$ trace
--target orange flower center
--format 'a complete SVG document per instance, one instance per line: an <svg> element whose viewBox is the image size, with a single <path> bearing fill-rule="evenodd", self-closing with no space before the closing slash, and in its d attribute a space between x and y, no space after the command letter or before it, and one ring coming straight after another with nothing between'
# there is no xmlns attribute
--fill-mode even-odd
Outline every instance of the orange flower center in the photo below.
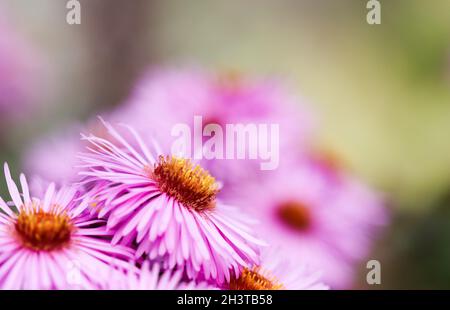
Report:
<svg viewBox="0 0 450 310"><path fill-rule="evenodd" d="M15 224L15 229L19 238L24 246L31 249L36 250L50 251L60 249L67 245L70 241L73 228L69 217L64 213L59 214L53 211L45 212L40 209L34 209L30 211L23 210L19 215Z"/></svg>
<svg viewBox="0 0 450 310"><path fill-rule="evenodd" d="M294 201L290 201L284 203L280 205L277 212L280 219L289 227L298 231L304 231L310 227L311 223L311 216L310 211L307 206L299 202Z"/></svg>
<svg viewBox="0 0 450 310"><path fill-rule="evenodd" d="M275 278L269 278L261 274L261 267L256 267L252 269L244 268L242 272L238 278L233 278L230 280L229 287L230 290L278 290L283 289L283 285L279 283Z"/></svg>
<svg viewBox="0 0 450 310"><path fill-rule="evenodd" d="M193 165L190 160L168 156L160 156L158 161L149 173L150 177L157 183L160 190L184 205L189 208L199 212L211 210L215 207L215 200L219 191L218 186L214 178L208 172L198 165Z"/></svg>

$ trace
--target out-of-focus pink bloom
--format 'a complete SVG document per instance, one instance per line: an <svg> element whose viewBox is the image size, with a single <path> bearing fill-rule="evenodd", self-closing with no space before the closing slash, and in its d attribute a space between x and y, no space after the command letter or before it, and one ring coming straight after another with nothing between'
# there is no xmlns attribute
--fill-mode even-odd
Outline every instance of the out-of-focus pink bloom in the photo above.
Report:
<svg viewBox="0 0 450 310"><path fill-rule="evenodd" d="M312 131L311 115L278 81L266 79L248 79L238 75L214 76L197 70L161 70L149 74L140 81L125 104L108 113L106 120L115 122L132 124L146 140L157 139L166 150L170 150L173 143L177 138L171 136L172 128L179 123L188 124L193 129L194 116L201 116L203 123L202 131L206 125L214 123L220 125L225 133L227 124L279 124L280 128L279 136L280 140L279 154L290 152L293 148L302 150ZM78 150L83 150L84 144L78 140L78 132L83 126L68 129L61 134L39 140L27 153L25 160L27 172L59 182L69 182L73 180L77 161L75 157ZM255 181L268 172L260 170L261 159L247 159L200 160L202 165L226 185L220 196L229 197L237 190L243 181ZM82 131L92 131L98 136L105 137L105 133L90 120ZM245 148L251 149L250 142ZM280 155L279 160L283 161L284 157Z"/></svg>
<svg viewBox="0 0 450 310"><path fill-rule="evenodd" d="M72 183L79 178L78 174L80 166L79 153L85 150L87 143L81 140L81 132L93 132L95 135L106 138L107 134L103 126L99 126L98 118L94 118L85 123L87 124L75 123L61 130L56 131L37 139L25 152L23 163L24 168L27 175L31 176L31 187L37 190L48 185L50 179L58 185L67 185Z"/></svg>
<svg viewBox="0 0 450 310"><path fill-rule="evenodd" d="M274 172L271 177L257 184L252 184L241 188L242 194L234 203L242 207L261 221L259 232L269 243L280 247L280 254L323 271L324 281L332 288L345 288L351 286L357 264L367 257L377 231L387 222L387 216L380 196L358 180L346 174L337 171L319 161L313 160L306 160L300 163L296 161Z"/></svg>
<svg viewBox="0 0 450 310"><path fill-rule="evenodd" d="M0 119L6 116L11 117L22 117L27 114L29 109L34 102L37 89L37 75L39 67L39 62L35 53L30 45L7 21L0 7Z"/></svg>
<svg viewBox="0 0 450 310"><path fill-rule="evenodd" d="M151 266L149 262L145 261L139 270L132 264L126 268L116 267L113 269L108 283L100 289L113 290L211 290L216 288L205 282L196 283L195 281L183 281L183 271L180 269L175 271L167 270L162 271L160 264L156 263Z"/></svg>
<svg viewBox="0 0 450 310"><path fill-rule="evenodd" d="M129 130L122 135L106 122L104 124L111 139L109 140L91 135L84 138L91 144L89 153L81 155L84 168L80 173L84 178L82 182L89 191L87 195L96 207L100 218L107 217L107 227L114 231L113 244L120 242L127 245L137 243L137 258L146 253L151 260L162 259L166 269L184 268L189 278L198 278L211 279L221 283L230 279L231 274L239 274L243 267L258 263L259 255L259 246L265 244L255 237L246 223L246 217L232 207L226 205L216 199L219 188L214 178L205 170L188 159L175 156L161 150L152 140L147 141L154 146L149 149L134 129L128 126ZM139 145L135 149L131 144ZM129 134L129 139L123 136Z"/></svg>
<svg viewBox="0 0 450 310"><path fill-rule="evenodd" d="M80 138L80 134L83 130L81 125L77 125L51 134L36 140L26 152L23 160L23 164L26 174L31 176L32 184L40 180L44 182L50 180L59 185L67 185L74 181L78 178L78 166L80 163L77 154L83 150L84 145Z"/></svg>
<svg viewBox="0 0 450 310"><path fill-rule="evenodd" d="M75 188L63 188L57 191L52 183L42 199L32 197L24 175L20 175L21 194L11 177L8 167L5 163L5 175L12 203L8 204L0 197L0 288L5 289L90 289L107 282L110 271L109 261L114 257L127 260L133 258L133 251L123 246L112 247L104 238L110 235L106 230L102 220L92 219L86 211L87 203L79 200L79 196ZM16 214L12 206L18 210Z"/></svg>
<svg viewBox="0 0 450 310"><path fill-rule="evenodd" d="M313 271L309 267L298 262L290 259L289 256L281 255L277 247L262 250L261 260L261 264L252 268L245 268L239 277L235 277L228 283L224 285L223 289L240 290L321 290L328 289L328 286L321 282L322 274L320 271Z"/></svg>
<svg viewBox="0 0 450 310"><path fill-rule="evenodd" d="M284 150L303 149L303 145L309 140L313 127L312 114L291 94L283 87L279 81L272 79L250 79L235 73L231 73L217 76L196 70L161 70L150 73L139 82L135 90L118 114L127 123L132 123L142 132L158 138L168 149L177 138L170 135L175 124L182 123L191 126L193 135L194 116L201 116L203 124L201 131L209 124L218 124L225 134L227 124L256 124L278 124L280 129L279 135L280 155ZM209 160L203 159L202 164L227 186L225 192L238 186L237 180L250 179L256 179L261 176L260 165L261 159L243 159ZM247 150L251 148L249 143Z"/></svg>

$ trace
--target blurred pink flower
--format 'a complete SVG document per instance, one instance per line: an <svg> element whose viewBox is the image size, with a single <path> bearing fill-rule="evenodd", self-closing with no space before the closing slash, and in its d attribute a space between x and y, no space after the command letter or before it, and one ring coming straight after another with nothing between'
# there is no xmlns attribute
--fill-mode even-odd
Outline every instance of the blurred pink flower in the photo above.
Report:
<svg viewBox="0 0 450 310"><path fill-rule="evenodd" d="M33 198L30 194L28 185L24 175L20 176L22 195L11 177L8 165L5 163L5 175L12 203L6 203L0 197L0 245L0 288L5 289L89 289L105 283L110 270L109 261L114 257L128 260L133 257L133 250L120 246L113 247L103 238L109 235L101 220L92 219L86 211L87 203L79 200L77 191L73 188L63 188L57 191L53 184L49 186L43 199ZM17 208L18 213L12 211Z"/></svg>
<svg viewBox="0 0 450 310"><path fill-rule="evenodd" d="M272 246L280 246L279 256L286 256L317 269L323 271L323 280L333 288L348 288L352 283L357 264L367 257L375 237L380 228L387 223L387 215L380 196L358 180L346 174L341 173L322 163L314 160L306 160L300 163L296 161L273 172L271 176L262 182L241 187L242 194L233 202L261 221L258 231Z"/></svg>
<svg viewBox="0 0 450 310"><path fill-rule="evenodd" d="M126 123L133 123L136 129L151 136L157 137L168 150L176 138L171 136L171 131L175 124L182 123L193 127L194 116L202 116L203 122L203 128L209 124L217 124L225 130L225 124L280 124L280 152L294 148L301 151L312 134L314 125L312 115L279 81L272 79L252 79L233 72L219 76L212 75L198 70L160 70L153 71L144 77L137 85L129 99L116 114ZM205 159L200 163L226 185L224 193L236 188L245 179L254 180L265 173L260 171L259 159L245 159L209 160Z"/></svg>
<svg viewBox="0 0 450 310"><path fill-rule="evenodd" d="M160 150L153 140L146 140L153 146L150 151L146 145L132 127L128 127L129 139L121 135L109 123L104 123L111 138L108 140L91 135L85 138L90 144L90 152L81 156L84 168L80 173L84 178L82 182L90 191L86 194L91 197L100 218L108 217L108 228L114 231L113 244L120 242L127 245L134 243L138 243L136 257L147 254L151 260L163 259L165 269L185 268L188 277L195 278L213 279L220 283L229 280L231 273L238 274L243 267L257 263L259 258L259 246L265 244L254 237L251 230L245 225L246 217L232 207L226 205L217 200L218 185L213 177L199 166L194 164L188 159L173 156ZM127 141L133 141L139 147L135 148Z"/></svg>
<svg viewBox="0 0 450 310"><path fill-rule="evenodd" d="M103 126L99 126L98 118L94 117L86 122L86 124L78 123L74 123L62 129L56 130L47 135L38 138L24 151L25 155L22 161L26 174L30 176L31 184L32 188L37 190L48 185L49 181L55 182L58 185L68 185L74 182L79 178L78 174L80 166L79 153L85 151L88 143L81 140L81 133L86 132L93 132L95 135L106 138L107 134ZM113 116L108 115L108 119Z"/></svg>
<svg viewBox="0 0 450 310"><path fill-rule="evenodd" d="M46 182L50 180L59 185L67 185L74 181L78 178L78 166L80 163L78 157L78 153L82 151L85 145L80 138L80 134L82 131L82 125L76 125L37 139L25 152L23 164L26 173L31 176L31 184L38 184L39 181ZM32 185L32 189L37 189Z"/></svg>
<svg viewBox="0 0 450 310"><path fill-rule="evenodd" d="M182 278L184 272L180 269L175 271L167 270L162 270L160 264L156 263L151 267L149 262L145 261L139 270L132 264L126 268L120 267L115 267L112 271L109 282L100 289L113 290L211 290L216 288L205 282L196 283L195 281L184 281Z"/></svg>
<svg viewBox="0 0 450 310"><path fill-rule="evenodd" d="M0 8L0 118L9 117L22 117L29 114L29 108L36 102L37 82L37 74L39 69L40 63L37 56L30 43L26 41L6 19Z"/></svg>
<svg viewBox="0 0 450 310"><path fill-rule="evenodd" d="M247 79L238 75L230 75L219 77L195 70L161 70L150 73L139 82L126 103L107 113L107 121L132 124L146 140L157 139L165 150L169 150L176 138L171 136L171 130L177 123L184 123L192 127L194 116L203 116L203 126L214 123L224 127L227 123L234 124L268 124L275 123L280 125L280 154L293 150L303 150L312 133L313 123L310 113L277 81L266 79ZM84 150L85 144L79 140L79 132L89 131L104 138L107 133L97 126L97 122L90 120L85 126L79 125L73 126L60 133L40 139L26 152L24 163L27 173L64 184L72 181L76 178L77 166L76 152ZM233 195L243 181L256 181L268 172L260 170L260 160L242 159L210 160L202 159L199 163L214 175L225 185L220 195L225 198Z"/></svg>

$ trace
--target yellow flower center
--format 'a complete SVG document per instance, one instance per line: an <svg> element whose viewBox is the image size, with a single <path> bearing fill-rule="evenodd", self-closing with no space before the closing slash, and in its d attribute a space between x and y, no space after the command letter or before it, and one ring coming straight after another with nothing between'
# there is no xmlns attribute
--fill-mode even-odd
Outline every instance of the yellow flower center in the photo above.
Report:
<svg viewBox="0 0 450 310"><path fill-rule="evenodd" d="M279 283L275 278L269 278L261 274L261 267L256 267L252 269L244 268L239 278L233 278L230 280L229 287L230 290L278 290L283 289L283 285Z"/></svg>
<svg viewBox="0 0 450 310"><path fill-rule="evenodd" d="M15 230L20 240L25 247L35 250L50 251L60 249L67 245L70 241L71 235L73 231L73 226L68 216L64 213L58 213L53 211L47 212L42 211L40 208L35 208L30 211L28 210L23 210L19 215L15 224Z"/></svg>
<svg viewBox="0 0 450 310"><path fill-rule="evenodd" d="M237 70L230 69L223 72L219 75L218 80L218 86L224 89L232 91L235 91L240 89L243 83L244 79L242 73Z"/></svg>
<svg viewBox="0 0 450 310"><path fill-rule="evenodd" d="M160 156L158 161L149 173L150 177L158 184L159 189L185 206L198 212L212 210L215 206L215 200L219 191L218 186L215 180L208 172L198 165L193 165L190 160L168 156Z"/></svg>

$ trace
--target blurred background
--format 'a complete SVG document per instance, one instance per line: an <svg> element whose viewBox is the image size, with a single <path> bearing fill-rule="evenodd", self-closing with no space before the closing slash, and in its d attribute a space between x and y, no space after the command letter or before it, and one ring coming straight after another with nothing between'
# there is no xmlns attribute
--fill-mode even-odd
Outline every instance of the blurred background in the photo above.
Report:
<svg viewBox="0 0 450 310"><path fill-rule="evenodd" d="M66 0L1 0L0 17L22 37L38 59L28 71L36 86L31 95L33 108L31 115L7 115L0 107L0 160L10 162L16 174L22 167L23 152L36 138L60 129L71 122L87 120L92 115L119 104L127 97L135 81L149 68L197 66L216 71L233 69L254 75L282 76L313 108L319 117L319 141L341 156L351 169L375 187L386 193L393 216L392 224L378 243L371 256L382 263L382 286L368 286L365 280L366 266L361 266L361 281L355 288L417 289L450 288L450 0L402 0L380 1L382 10L381 25L368 25L366 21L366 0L195 1L167 0L81 0L81 25L69 25L66 21ZM0 194L5 195L5 186L1 180Z"/></svg>

